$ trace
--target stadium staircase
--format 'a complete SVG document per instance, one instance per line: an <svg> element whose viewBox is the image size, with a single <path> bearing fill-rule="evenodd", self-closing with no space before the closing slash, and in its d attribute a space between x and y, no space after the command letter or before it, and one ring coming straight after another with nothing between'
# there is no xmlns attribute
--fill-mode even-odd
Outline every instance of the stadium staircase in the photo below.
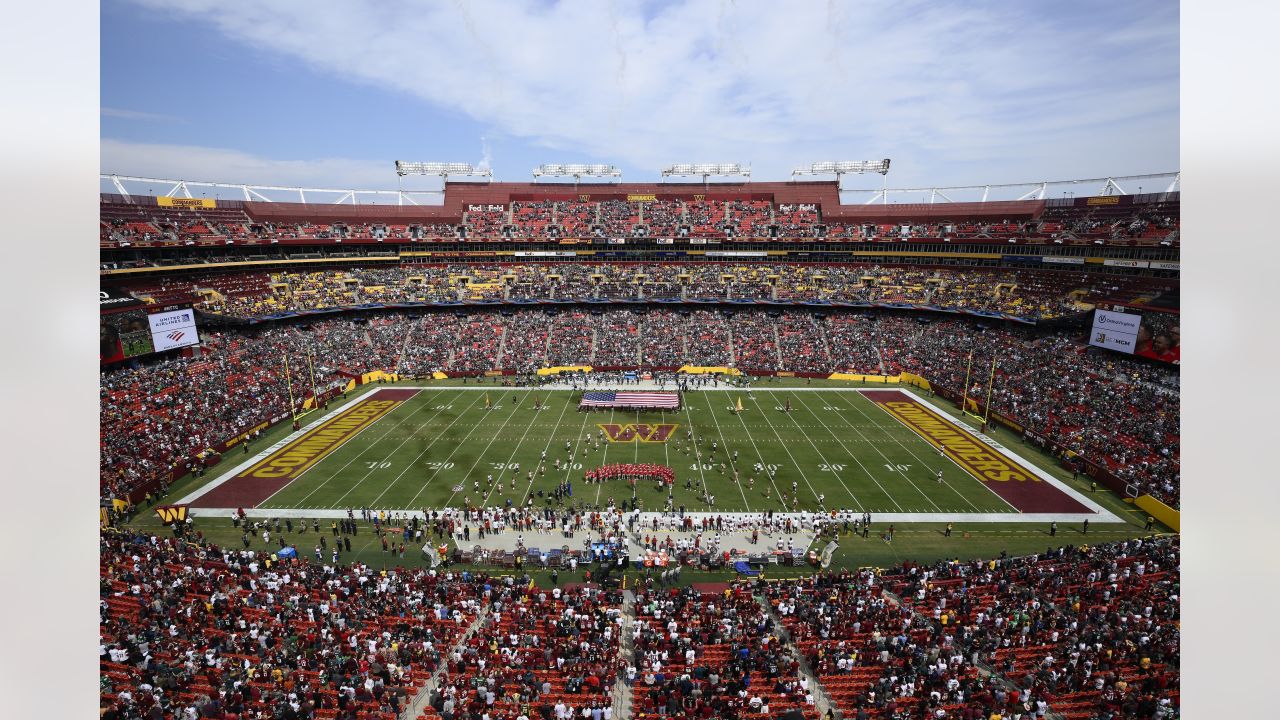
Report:
<svg viewBox="0 0 1280 720"><path fill-rule="evenodd" d="M732 325L727 323L726 328L728 357L736 366L736 353L734 347L734 339ZM686 340L685 350L687 354L688 349Z"/></svg>
<svg viewBox="0 0 1280 720"><path fill-rule="evenodd" d="M413 336L424 320L420 317L416 322L412 323L398 354L395 369L398 375L403 367L403 362L412 341Z"/></svg>
<svg viewBox="0 0 1280 720"><path fill-rule="evenodd" d="M843 720L843 716L837 704L831 701L824 687L810 667L804 654L793 642L789 632L766 597L755 594L754 598L762 607L765 614L773 623L777 637L782 641L789 652L797 659L799 667L799 676L807 680L814 696L815 707L820 717L825 717L829 710L836 720Z"/></svg>
<svg viewBox="0 0 1280 720"><path fill-rule="evenodd" d="M641 339L647 337L647 323L642 315L637 324L637 335L636 356L637 366L643 366L644 362L643 355L643 343Z"/></svg>
<svg viewBox="0 0 1280 720"><path fill-rule="evenodd" d="M495 367L503 367L503 361L505 354L505 343L508 332L508 326L504 323L500 332L499 343L495 358Z"/></svg>
<svg viewBox="0 0 1280 720"><path fill-rule="evenodd" d="M821 323L811 315L810 320L816 328L816 334L819 339L822 353L827 357L827 367L834 367L834 355L832 354L829 339L827 335L825 323Z"/></svg>
<svg viewBox="0 0 1280 720"><path fill-rule="evenodd" d="M630 590L624 590L618 653L619 667L625 669L634 655L632 640L632 628L635 618L634 608L635 594ZM627 683L625 670L619 670L612 693L613 719L618 720L627 720L631 717L632 707L632 687Z"/></svg>
<svg viewBox="0 0 1280 720"><path fill-rule="evenodd" d="M772 331L776 360L776 368L783 368L784 364L782 356L782 345L776 322L775 324L771 324L771 333Z"/></svg>
<svg viewBox="0 0 1280 720"><path fill-rule="evenodd" d="M423 687L410 703L405 711L401 715L401 720L414 720L422 715L440 684L440 680L446 673L448 667L447 662L442 662L440 667L434 672ZM459 636L456 642L441 654L441 658L448 658L455 649L466 647L468 642L485 624L489 611L489 607L485 605L465 632Z"/></svg>
<svg viewBox="0 0 1280 720"><path fill-rule="evenodd" d="M588 365L594 364L597 346L598 336L598 329L594 327L591 330L591 344L588 356Z"/></svg>

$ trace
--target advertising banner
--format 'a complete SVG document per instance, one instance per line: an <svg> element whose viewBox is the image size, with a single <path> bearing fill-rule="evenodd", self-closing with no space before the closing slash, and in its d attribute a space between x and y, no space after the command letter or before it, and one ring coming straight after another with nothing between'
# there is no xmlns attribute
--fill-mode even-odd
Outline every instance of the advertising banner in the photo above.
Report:
<svg viewBox="0 0 1280 720"><path fill-rule="evenodd" d="M1128 354L1134 354L1137 344L1137 337L1142 319L1140 315L1103 310L1095 310L1094 320L1089 340L1090 345L1114 350Z"/></svg>
<svg viewBox="0 0 1280 720"><path fill-rule="evenodd" d="M157 205L161 207L169 207L183 209L216 209L216 200L204 198L188 198L166 197L156 197Z"/></svg>
<svg viewBox="0 0 1280 720"><path fill-rule="evenodd" d="M148 316L152 342L156 352L194 345L200 342L195 324L194 312L191 308L181 310L158 313Z"/></svg>

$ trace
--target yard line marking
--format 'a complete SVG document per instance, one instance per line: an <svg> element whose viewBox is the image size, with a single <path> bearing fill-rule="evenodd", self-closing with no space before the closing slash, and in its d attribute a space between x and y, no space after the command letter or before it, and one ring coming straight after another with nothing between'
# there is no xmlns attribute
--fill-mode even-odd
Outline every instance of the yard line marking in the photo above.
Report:
<svg viewBox="0 0 1280 720"><path fill-rule="evenodd" d="M769 463L765 460L754 437L743 420L742 413L735 413L743 426L748 438L756 452L760 464L776 495L776 499L783 507L783 511L786 511L785 503L783 502L782 495L774 480L773 475L768 468ZM755 399L750 389L748 389L748 399L754 403ZM758 403L757 405L757 411L759 411Z"/></svg>
<svg viewBox="0 0 1280 720"><path fill-rule="evenodd" d="M696 431L689 404L683 403L689 425L687 429L687 433L691 438L691 442L694 452L697 466L704 489L703 503L706 504L709 512L711 508L710 504L705 503L705 498L710 496L709 489L706 482L705 472L702 467L701 455L698 445L699 434Z"/></svg>
<svg viewBox="0 0 1280 720"><path fill-rule="evenodd" d="M332 505L332 507L341 507L341 501L351 494L352 491L370 477L372 476L376 469L377 468L371 468L367 473L354 483L349 486L346 492L343 493ZM386 455L388 459L398 451L402 447L409 442L417 437L416 433L410 432L399 444ZM376 503L377 500L381 498L384 493L389 489L390 485L388 485L378 496L373 502ZM440 408L442 409L436 411L433 415L434 417L445 411L445 408ZM406 471L410 467L416 462L417 458L416 458L406 467ZM405 472L402 470L400 475L397 476L397 480ZM431 444L434 444L434 439ZM428 444L428 449L430 446ZM346 467L344 464L344 469ZM372 446L369 448L372 449ZM394 479L392 482L394 483ZM382 438L378 439L381 440Z"/></svg>
<svg viewBox="0 0 1280 720"><path fill-rule="evenodd" d="M845 490L850 496L856 505L858 505L863 511L867 510L866 506L861 503L851 489L847 485L841 477L841 473L832 469L832 472ZM819 455L819 459L830 468L832 467L831 463L827 460L821 451L809 436L809 433L803 433L806 439ZM814 413L809 408L799 396L797 399L810 415L821 424L821 419ZM857 463L877 485L880 485L855 455L854 459ZM889 495L890 501L897 505L892 495ZM786 413L793 421L798 423L790 413ZM885 488L881 487L882 491ZM830 433L832 434L834 438L834 433ZM898 509L901 509L899 505Z"/></svg>
<svg viewBox="0 0 1280 720"><path fill-rule="evenodd" d="M478 396L476 399L471 401L471 405L467 405L466 410L461 411L456 418L454 418L452 422L445 426L439 433L435 433L435 437L430 439L432 440L416 456L405 465L403 470L401 470L387 487L383 488L383 492L379 493L378 497L375 497L373 501L368 504L371 506L377 502L393 488L405 474L417 466L417 461L421 460L422 456L426 455L426 451L431 450L431 447L448 433L450 428L457 424L457 421L462 419L465 415L471 411L472 407L475 407L476 402L480 402L480 398ZM443 460L447 460L454 455L452 453ZM413 500L417 500L417 495L413 496ZM409 506L413 505L412 500ZM438 469L435 473L439 473Z"/></svg>
<svg viewBox="0 0 1280 720"><path fill-rule="evenodd" d="M486 444L484 450L478 453L472 464L463 476L460 485L465 492L465 484L475 468L485 456L488 450L497 439L497 435L495 433ZM513 406L510 412L509 412L502 425L503 429L515 415L518 409L518 406ZM457 493L457 491L453 491L445 504L445 508L450 507L450 504ZM423 489L435 478L434 474L431 479L429 479L427 483L424 483ZM461 447L463 443L459 443L457 447ZM499 472L499 479L501 476L501 469ZM420 488L419 493L420 494L422 490ZM456 452L457 448L453 451ZM414 500L417 496L416 494Z"/></svg>
<svg viewBox="0 0 1280 720"><path fill-rule="evenodd" d="M445 468L449 461L457 451L463 447L466 443L462 442L457 442L449 453L441 463L440 467L424 480L423 484L410 500L408 505L411 509L415 504L417 499L421 494ZM459 415L458 419L460 419L471 411L471 410L479 401L479 396L464 412ZM443 437L445 433L441 432L439 437ZM461 483L465 483L466 478L464 477Z"/></svg>
<svg viewBox="0 0 1280 720"><path fill-rule="evenodd" d="M514 446L511 454L506 461L506 470L500 471L496 482L501 482L501 472L509 470L514 458L521 448L530 428L532 424L528 424L526 428L525 432L520 439ZM487 506L489 499L493 493L494 487L491 487L485 497L482 507ZM512 488L514 491L514 483L521 480L519 478L518 471L512 475ZM533 469L533 478L536 479L537 465ZM548 391L547 400L552 396ZM513 408L514 413L517 408Z"/></svg>
<svg viewBox="0 0 1280 720"><path fill-rule="evenodd" d="M926 461L921 458L908 446L895 436L894 438L895 442L906 450L919 462L928 470L932 473L934 470ZM959 496L976 511L983 511L966 496L962 494L948 482L944 479L943 484L945 485ZM871 416L846 397L842 399L869 420ZM1016 510L1017 508L993 491L990 492L998 498L1012 509ZM968 474L955 460L944 454L944 456L964 472ZM893 417L886 409L877 405L886 414ZM919 436L913 432L917 439Z"/></svg>
<svg viewBox="0 0 1280 720"><path fill-rule="evenodd" d="M563 418L569 406L572 404L573 397L571 394L567 399L557 420L551 434L548 438L542 452L546 453L550 451L551 443L555 440ZM529 482L520 501L520 507L524 507L524 505L531 492L533 486L537 481L542 467L546 462L540 457L537 464L534 469L534 482ZM548 397L548 401L554 394L554 392L549 392ZM585 427L585 417L586 413L584 413L583 427Z"/></svg>
<svg viewBox="0 0 1280 720"><path fill-rule="evenodd" d="M567 483L570 479L571 467L573 460L576 455L579 443L581 442L580 438L584 438L585 429L587 424L587 420L591 417L592 413L587 411L583 411L583 419L582 424L578 433L574 435L568 461L566 462L565 473L565 482ZM572 404L573 395L570 395L568 402ZM530 491L526 490L526 499Z"/></svg>
<svg viewBox="0 0 1280 720"><path fill-rule="evenodd" d="M670 438L668 438L668 442L662 442L664 453L664 462L667 467L671 467L669 452L669 448L668 446ZM660 419L664 425L665 423L665 411L660 409Z"/></svg>
<svg viewBox="0 0 1280 720"><path fill-rule="evenodd" d="M862 462L860 458L845 445L844 441L828 427L828 432L841 446L853 461L858 464L872 481L877 485L899 511L903 510L895 495L887 490L875 477L871 472ZM797 401L804 406L810 414L820 421L821 419L801 398L801 396L797 396ZM859 441L871 443L869 439L863 437ZM872 510L868 508L865 510Z"/></svg>
<svg viewBox="0 0 1280 720"><path fill-rule="evenodd" d="M609 450L609 446L613 444L612 442L606 442L605 445L604 452L601 459L601 465L607 465L607 457ZM604 482L597 482L597 492L595 500L595 505L598 506L600 496ZM610 418L609 423L613 424L615 417L615 410L611 408L610 413ZM584 461L583 465L586 470L586 464Z"/></svg>
<svg viewBox="0 0 1280 720"><path fill-rule="evenodd" d="M901 473L904 478L928 503L932 505L936 511L942 512L941 507L928 495L923 492L911 479L906 473ZM867 442L882 458L886 463L893 464L885 453L879 449L879 443ZM866 435L859 429L855 428L855 432L861 437L866 439Z"/></svg>
<svg viewBox="0 0 1280 720"><path fill-rule="evenodd" d="M452 427L475 406L479 399L478 397L464 410L438 433L424 449L409 462L406 466L369 505L376 506L376 502L394 487L408 471L416 467L418 462L436 442L445 436L448 430Z"/></svg>
<svg viewBox="0 0 1280 720"><path fill-rule="evenodd" d="M729 447L720 424L716 416L714 406L712 406L708 395L702 397L707 398L708 406L721 441L724 445L724 449L729 460L732 472L737 472L736 463L733 459L733 455L729 453ZM750 504L741 483L741 477L736 484L744 501L747 512L751 512Z"/></svg>
<svg viewBox="0 0 1280 720"><path fill-rule="evenodd" d="M784 450L801 475L801 477L809 487L815 498L817 500L819 494L813 486L803 469L792 454L791 454L787 443L782 442L782 438L776 427L768 417L767 411L761 410L758 402L756 402L757 408L765 419L770 428L781 443ZM775 392L766 390L772 397ZM818 509L822 509L822 504L820 501Z"/></svg>

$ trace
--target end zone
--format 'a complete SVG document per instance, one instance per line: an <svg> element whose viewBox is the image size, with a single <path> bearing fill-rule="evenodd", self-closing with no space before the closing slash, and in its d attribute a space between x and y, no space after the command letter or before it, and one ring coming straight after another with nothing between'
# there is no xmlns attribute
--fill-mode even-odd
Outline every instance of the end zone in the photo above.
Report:
<svg viewBox="0 0 1280 720"><path fill-rule="evenodd" d="M341 446L415 395L419 390L395 388L379 390L350 402L289 436L181 500L195 508L224 508L255 507L295 480Z"/></svg>
<svg viewBox="0 0 1280 720"><path fill-rule="evenodd" d="M1098 521L1123 522L1119 518L1050 475L1007 449L983 437L964 424L952 419L928 402L900 390L859 390L859 392L944 454L985 486L1020 512L1027 514L1065 514L1082 518L1091 515Z"/></svg>

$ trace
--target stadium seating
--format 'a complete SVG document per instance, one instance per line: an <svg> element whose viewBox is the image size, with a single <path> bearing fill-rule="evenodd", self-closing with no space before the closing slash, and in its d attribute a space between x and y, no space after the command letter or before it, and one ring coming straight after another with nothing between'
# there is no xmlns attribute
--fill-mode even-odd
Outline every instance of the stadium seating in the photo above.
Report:
<svg viewBox="0 0 1280 720"><path fill-rule="evenodd" d="M1179 699L1179 543L1175 537L1052 549L1041 555L826 573L770 582L738 581L718 591L667 587L641 577L629 610L621 592L586 585L538 587L514 574L371 568L218 547L196 540L107 531L100 540L100 678L102 707L116 717L185 718L312 717L339 720L390 720L420 706L419 720L488 713L491 718L580 717L583 708L612 708L628 694L630 717L782 717L792 712L817 720L819 703L829 703L846 717L1045 717L1175 718ZM308 534L284 532L279 546L308 542ZM374 531L366 522L353 520L357 533Z"/></svg>
<svg viewBox="0 0 1280 720"><path fill-rule="evenodd" d="M1023 217L993 221L968 218L858 222L823 220L821 206L814 202L773 202L761 199L632 201L624 199L511 201L509 218L506 198L495 194L492 204L465 210L459 226L449 222L403 223L392 218L372 220L363 215L346 220L288 221L255 218L252 204L223 202L218 208L191 209L156 206L154 198L125 199L105 194L100 204L101 247L120 247L122 242L203 241L321 240L458 241L460 226L465 227L467 241L502 240L508 226L512 237L529 241L548 240L555 232L561 238L632 237L641 225L647 237L725 238L731 228L735 238L770 239L775 228L778 241L822 239L835 242L892 242L938 240L975 243L1147 247L1179 245L1179 204L1176 199L1132 205L1119 203L1082 206L1049 203L1037 214L1023 210Z"/></svg>
<svg viewBox="0 0 1280 720"><path fill-rule="evenodd" d="M870 265L697 263L517 264L410 264L302 272L242 273L210 273L123 284L134 296L164 302L171 298L194 299L203 310L238 317L259 317L280 312L348 307L367 303L444 302L462 300L628 300L666 298L694 300L776 300L784 302L832 301L850 303L878 303L968 311L1006 313L1024 318L1047 319L1079 313L1100 301L1143 303L1172 288L1169 282L1143 278L1035 271L930 269Z"/></svg>

